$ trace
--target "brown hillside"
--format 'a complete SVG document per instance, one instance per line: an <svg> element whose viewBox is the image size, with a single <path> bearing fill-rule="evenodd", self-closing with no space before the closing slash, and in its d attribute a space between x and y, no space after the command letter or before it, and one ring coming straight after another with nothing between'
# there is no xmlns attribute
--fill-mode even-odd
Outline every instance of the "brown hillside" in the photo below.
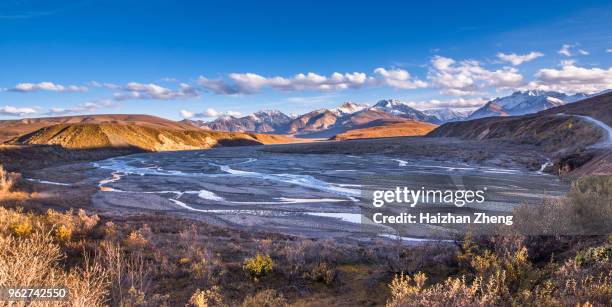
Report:
<svg viewBox="0 0 612 307"><path fill-rule="evenodd" d="M18 120L10 120L0 121L0 142L8 140L24 134L27 134L49 126L60 124L97 124L108 123L122 125L127 125L140 126L163 129L188 130L197 130L197 128L185 123L181 123L149 115L115 114L106 114L102 115L93 115L71 116L58 117L38 118L30 118Z"/></svg>
<svg viewBox="0 0 612 307"><path fill-rule="evenodd" d="M380 138L389 137L412 136L416 136L425 135L437 127L437 125L416 121L408 121L406 122L394 123L383 125L351 130L334 136L332 139L337 140L361 139L368 138Z"/></svg>
<svg viewBox="0 0 612 307"><path fill-rule="evenodd" d="M230 145L253 145L264 144L251 135L242 133L214 132L195 130L182 130L163 128L156 128L148 126L106 123L100 124L60 124L46 127L14 139L9 143L24 145L58 145L65 148L75 149L112 148L135 148L146 151L188 150L193 149L205 149L217 146Z"/></svg>
<svg viewBox="0 0 612 307"><path fill-rule="evenodd" d="M263 144L283 144L301 142L308 142L313 140L305 139L297 139L291 136L284 135L268 134L256 134L248 133L246 134L250 136Z"/></svg>

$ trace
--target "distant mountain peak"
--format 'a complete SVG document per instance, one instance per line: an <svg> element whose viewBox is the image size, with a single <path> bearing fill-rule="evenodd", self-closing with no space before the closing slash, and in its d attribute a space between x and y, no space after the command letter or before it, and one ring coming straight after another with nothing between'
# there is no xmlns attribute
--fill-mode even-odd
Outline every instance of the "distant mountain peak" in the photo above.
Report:
<svg viewBox="0 0 612 307"><path fill-rule="evenodd" d="M268 116L281 115L285 115L284 113L278 110L274 109L268 109L264 110L261 110L257 112L253 113L253 115L260 116Z"/></svg>
<svg viewBox="0 0 612 307"><path fill-rule="evenodd" d="M434 116L428 115L420 111L413 108L409 104L396 99L385 99L377 102L371 109L377 110L396 116L406 119L428 122L437 124L441 122L438 118Z"/></svg>
<svg viewBox="0 0 612 307"><path fill-rule="evenodd" d="M583 93L579 93L572 95L568 95L564 93L552 91L547 91L532 89L533 90L517 91L508 96L503 97L499 97L486 103L484 106L472 113L469 119L473 119L494 116L513 116L539 112L550 108L560 106L564 104L574 102L589 97L589 95Z"/></svg>
<svg viewBox="0 0 612 307"><path fill-rule="evenodd" d="M422 110L422 112L428 115L437 117L441 122L446 122L461 121L467 119L474 110L472 109L465 109L457 110L450 108L441 107L439 108L433 108Z"/></svg>
<svg viewBox="0 0 612 307"><path fill-rule="evenodd" d="M408 106L407 104L397 99L384 99L379 101L373 106L375 107L386 108L390 108L401 105Z"/></svg>
<svg viewBox="0 0 612 307"><path fill-rule="evenodd" d="M331 112L339 116L347 115L356 113L365 109L369 106L364 104L359 104L351 102L345 102L340 106L336 108L330 109Z"/></svg>

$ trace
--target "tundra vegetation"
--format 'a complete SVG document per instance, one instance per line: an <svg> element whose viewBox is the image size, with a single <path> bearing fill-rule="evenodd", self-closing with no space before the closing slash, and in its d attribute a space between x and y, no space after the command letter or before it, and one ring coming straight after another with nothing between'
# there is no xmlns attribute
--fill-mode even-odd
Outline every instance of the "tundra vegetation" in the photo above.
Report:
<svg viewBox="0 0 612 307"><path fill-rule="evenodd" d="M430 244L411 246L382 240L369 243L360 243L348 240L319 240L225 228L164 214L142 214L127 216L113 216L88 208L68 210L50 209L43 196L34 197L18 174L5 172L2 168L0 177L0 287L12 285L63 285L70 290L69 301L59 301L46 305L85 306L270 306L306 305L477 306L543 305L606 306L612 305L612 238L604 233L589 233L590 229L575 228L583 233L567 235L549 223L564 223L568 212L579 213L584 220L594 218L588 211L597 209L595 222L603 225L612 205L611 177L592 177L578 180L564 199L546 201L547 210L535 212L546 232L534 236L527 226L504 228L489 236L466 235L453 244ZM518 208L516 214L527 214L524 208Z"/></svg>

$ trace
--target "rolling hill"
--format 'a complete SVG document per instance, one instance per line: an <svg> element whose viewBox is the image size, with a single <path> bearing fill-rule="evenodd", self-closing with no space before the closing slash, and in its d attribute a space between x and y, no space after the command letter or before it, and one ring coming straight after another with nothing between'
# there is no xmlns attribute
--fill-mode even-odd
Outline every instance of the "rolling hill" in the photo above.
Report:
<svg viewBox="0 0 612 307"><path fill-rule="evenodd" d="M333 140L347 140L352 139L375 138L395 137L406 136L419 136L424 135L436 128L438 125L416 121L408 121L404 122L399 122L380 125L373 125L372 127L350 130L332 137Z"/></svg>
<svg viewBox="0 0 612 307"><path fill-rule="evenodd" d="M0 142L50 126L60 124L100 124L105 123L121 125L141 126L146 127L162 129L187 130L198 130L191 125L149 115L117 114L104 115L91 115L71 116L57 117L35 118L28 118L17 120L6 120L0 121Z"/></svg>
<svg viewBox="0 0 612 307"><path fill-rule="evenodd" d="M0 122L5 143L16 145L56 145L69 149L130 148L141 151L155 151L205 149L220 146L249 145L292 142L291 138L273 135L263 136L255 134L236 132L216 132L199 129L190 125L147 115L93 115L85 116L27 119L16 121L6 121Z"/></svg>

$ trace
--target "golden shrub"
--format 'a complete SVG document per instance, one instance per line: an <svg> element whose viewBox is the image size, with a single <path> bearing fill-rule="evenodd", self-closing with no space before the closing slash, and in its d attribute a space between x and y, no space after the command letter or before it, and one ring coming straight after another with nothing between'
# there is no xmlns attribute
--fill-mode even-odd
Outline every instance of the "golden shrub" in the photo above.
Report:
<svg viewBox="0 0 612 307"><path fill-rule="evenodd" d="M269 255L265 255L257 254L255 257L249 258L244 261L244 269L248 271L253 277L257 278L262 277L271 272L273 268L273 261Z"/></svg>
<svg viewBox="0 0 612 307"><path fill-rule="evenodd" d="M124 242L127 247L131 249L141 249L147 246L149 242L148 241L143 235L141 232L134 230L128 235Z"/></svg>
<svg viewBox="0 0 612 307"><path fill-rule="evenodd" d="M56 228L55 233L55 237L60 241L68 241L71 239L72 235L72 230L68 227L64 225L60 225L60 226Z"/></svg>
<svg viewBox="0 0 612 307"><path fill-rule="evenodd" d="M12 226L12 230L13 234L19 237L23 237L28 236L32 233L33 229L33 227L30 221L26 219L16 223Z"/></svg>
<svg viewBox="0 0 612 307"><path fill-rule="evenodd" d="M224 301L223 303L223 298L220 293L220 289L218 286L214 286L210 289L204 290L197 289L190 299L188 305L188 306L199 307L225 306Z"/></svg>

